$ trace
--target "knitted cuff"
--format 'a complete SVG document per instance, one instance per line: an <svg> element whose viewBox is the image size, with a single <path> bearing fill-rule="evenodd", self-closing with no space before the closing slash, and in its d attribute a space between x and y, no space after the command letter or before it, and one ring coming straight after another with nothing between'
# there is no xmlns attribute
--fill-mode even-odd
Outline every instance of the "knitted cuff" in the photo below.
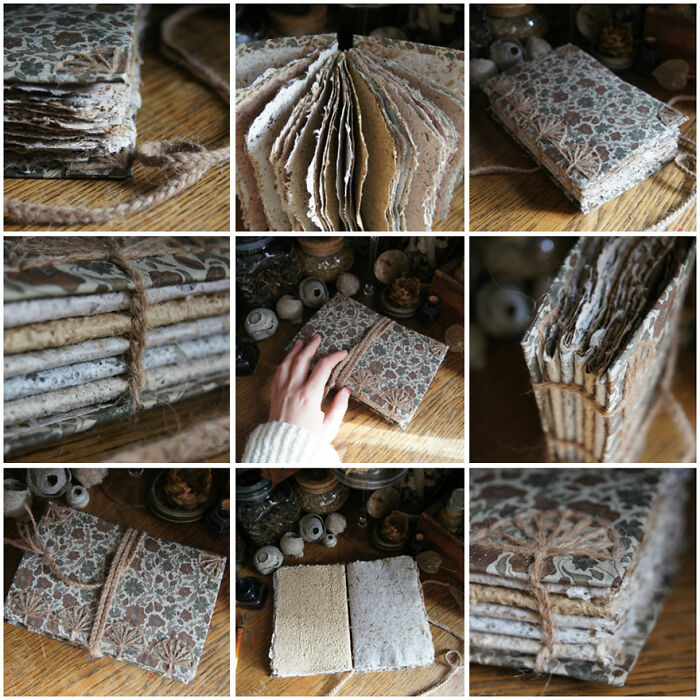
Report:
<svg viewBox="0 0 700 700"><path fill-rule="evenodd" d="M318 435L305 428L287 423L274 421L257 426L250 435L241 461L245 463L301 463L309 465L321 465L336 464L340 463L339 456L332 446L320 439Z"/></svg>

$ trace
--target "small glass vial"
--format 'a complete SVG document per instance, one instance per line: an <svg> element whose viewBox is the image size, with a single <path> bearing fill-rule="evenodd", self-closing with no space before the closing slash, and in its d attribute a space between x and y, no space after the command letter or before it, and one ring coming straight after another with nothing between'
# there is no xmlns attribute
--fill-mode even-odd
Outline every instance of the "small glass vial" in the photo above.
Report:
<svg viewBox="0 0 700 700"><path fill-rule="evenodd" d="M448 531L456 534L463 528L464 514L464 489L460 488L452 492L448 501L438 513L438 520Z"/></svg>

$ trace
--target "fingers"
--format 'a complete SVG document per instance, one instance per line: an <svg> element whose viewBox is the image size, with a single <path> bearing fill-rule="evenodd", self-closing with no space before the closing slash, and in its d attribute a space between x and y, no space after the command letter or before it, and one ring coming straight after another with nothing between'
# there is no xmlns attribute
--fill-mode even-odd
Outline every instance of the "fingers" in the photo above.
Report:
<svg viewBox="0 0 700 700"><path fill-rule="evenodd" d="M331 442L336 436L340 428L344 416L346 412L351 391L348 387L344 387L337 392L330 408L325 414L324 423L324 431L327 435Z"/></svg>
<svg viewBox="0 0 700 700"><path fill-rule="evenodd" d="M319 360L313 370L306 386L310 392L318 394L321 398L327 382L334 368L347 357L347 351L344 350L333 353Z"/></svg>
<svg viewBox="0 0 700 700"><path fill-rule="evenodd" d="M310 342L294 356L291 367L288 379L288 383L290 387L295 387L300 386L305 382L309 372L310 363L320 344L321 340L320 335L314 335Z"/></svg>

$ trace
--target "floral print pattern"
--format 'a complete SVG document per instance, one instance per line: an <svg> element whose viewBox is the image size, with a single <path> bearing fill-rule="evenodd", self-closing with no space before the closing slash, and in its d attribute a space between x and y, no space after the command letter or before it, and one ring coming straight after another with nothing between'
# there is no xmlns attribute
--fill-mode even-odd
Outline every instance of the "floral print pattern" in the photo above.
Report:
<svg viewBox="0 0 700 700"><path fill-rule="evenodd" d="M186 683L194 678L203 649L224 571L225 557L147 535L129 570L122 575L109 611L101 652ZM44 559L31 552L25 552L16 576L9 590L4 616L9 623L86 647L101 589L84 589L65 584L54 577ZM103 581L108 573L110 561L127 529L86 513L61 506L49 506L38 524L39 536L64 574L74 580L87 583ZM56 513L69 513L65 520L56 520ZM168 639L178 639L179 643L164 642Z"/></svg>
<svg viewBox="0 0 700 700"><path fill-rule="evenodd" d="M358 362L346 383L355 398L404 430L410 422L448 350L445 344L416 332L394 322L372 343ZM292 343L298 338L308 339L317 332L322 338L317 357L319 358L338 350L348 350L360 342L367 332L378 320L379 315L360 303L338 293L313 316L295 337Z"/></svg>
<svg viewBox="0 0 700 700"><path fill-rule="evenodd" d="M514 65L486 83L485 88L498 117L517 121L519 126L531 139L541 142L545 153L563 168L579 188L612 171L635 152L651 143L672 135L686 118L683 114L625 82L586 53L572 45L565 45L540 60ZM585 148L586 160L571 168L571 155L580 147ZM542 120L553 119L545 130Z"/></svg>

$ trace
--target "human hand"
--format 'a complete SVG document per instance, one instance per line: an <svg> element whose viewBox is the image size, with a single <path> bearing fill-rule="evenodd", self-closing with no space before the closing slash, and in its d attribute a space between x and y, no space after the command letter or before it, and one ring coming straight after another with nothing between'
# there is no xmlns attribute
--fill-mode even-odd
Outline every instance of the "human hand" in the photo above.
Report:
<svg viewBox="0 0 700 700"><path fill-rule="evenodd" d="M310 363L320 344L321 338L316 334L304 348L302 340L297 340L288 354L277 369L272 382L269 420L289 423L306 428L330 442L334 439L338 432L348 405L350 390L345 386L337 392L330 408L325 415L321 410L324 388L334 367L347 356L347 351L338 351L320 359L309 376Z"/></svg>

